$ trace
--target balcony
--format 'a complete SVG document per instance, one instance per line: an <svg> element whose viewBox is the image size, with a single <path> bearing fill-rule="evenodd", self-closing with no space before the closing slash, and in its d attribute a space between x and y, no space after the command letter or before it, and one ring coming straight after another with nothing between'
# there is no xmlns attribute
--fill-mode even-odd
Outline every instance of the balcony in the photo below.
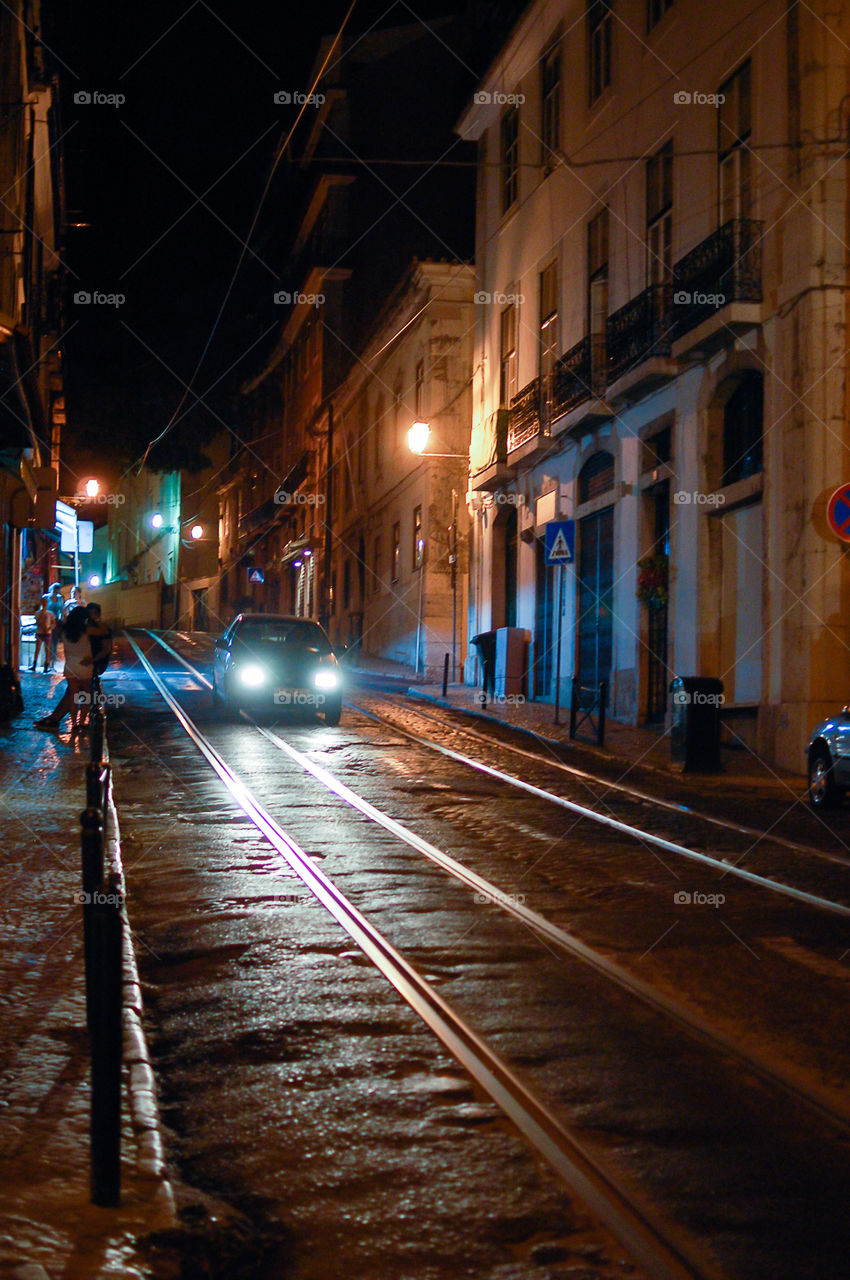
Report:
<svg viewBox="0 0 850 1280"><path fill-rule="evenodd" d="M673 355L678 356L697 347L709 352L726 342L738 332L760 322L762 294L761 267L761 238L764 223L750 219L735 219L724 224L676 263L673 272L672 321Z"/></svg>
<svg viewBox="0 0 850 1280"><path fill-rule="evenodd" d="M650 388L675 376L676 366L670 358L673 335L672 326L672 285L655 283L608 317L606 328L606 357L609 394L612 399L637 398Z"/></svg>
<svg viewBox="0 0 850 1280"><path fill-rule="evenodd" d="M541 412L541 378L536 378L512 398L510 405L507 438L507 450L509 454L520 448L533 442L538 443L549 435L548 423L544 424L543 416Z"/></svg>

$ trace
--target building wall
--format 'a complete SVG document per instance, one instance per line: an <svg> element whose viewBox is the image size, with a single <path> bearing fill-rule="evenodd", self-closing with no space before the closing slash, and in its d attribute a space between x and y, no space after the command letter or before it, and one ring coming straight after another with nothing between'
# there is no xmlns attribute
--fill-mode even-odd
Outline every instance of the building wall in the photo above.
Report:
<svg viewBox="0 0 850 1280"><path fill-rule="evenodd" d="M666 481L669 493L669 597L664 682L679 674L717 675L725 681L729 734L775 762L800 770L807 729L828 709L846 701L850 647L843 547L824 524L828 495L847 476L846 348L846 117L848 25L845 10L769 3L754 10L733 0L706 8L691 0L676 0L649 33L645 4L614 0L610 86L589 103L589 20L586 6L549 0L531 6L470 104L459 131L479 145L475 369L471 458L478 558L473 570L471 631L490 626L501 557L493 515L501 498L520 494L517 607L519 625L542 632L534 545L536 501L556 481L559 516L582 518L576 484L582 464L600 448L614 455L613 534L611 699L613 715L633 723L648 718L649 662L658 663L659 645L649 645L650 610L636 598L639 563L654 547L655 493ZM671 282L693 277L693 250L722 265L717 228L730 222L721 199L719 139L728 140L735 118L710 99L746 61L750 67L751 129L737 150L750 170L751 207L737 206L731 268L719 274L732 298L696 313L671 296L658 325L664 352L652 354L649 325L629 320L637 344L631 358L613 374L611 315L625 327L624 309L650 286L654 262L647 225L647 158L672 143ZM537 427L518 448L499 442L501 314L512 297L517 306L516 390L522 392L541 373L541 271L557 264L558 386L572 388L579 368L585 389L572 403L561 390L556 413L537 389ZM763 468L734 483L724 483L723 426L725 408L750 373L763 379ZM608 209L607 338L595 370L579 358L590 329L588 240L590 221ZM556 48L561 56L560 144L542 163L541 58ZM517 198L502 210L502 122L513 101L519 101ZM561 666L566 678L577 668L576 573L570 570ZM665 423L670 427L670 459L648 466L648 436ZM519 396L508 416L512 425L521 421ZM760 299L746 281L760 276Z"/></svg>

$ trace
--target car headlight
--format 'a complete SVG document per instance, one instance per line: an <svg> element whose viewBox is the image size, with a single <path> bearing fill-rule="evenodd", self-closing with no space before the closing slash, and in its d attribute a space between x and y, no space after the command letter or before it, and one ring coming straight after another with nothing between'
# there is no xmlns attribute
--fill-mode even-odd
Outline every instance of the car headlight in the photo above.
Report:
<svg viewBox="0 0 850 1280"><path fill-rule="evenodd" d="M315 672L313 678L313 684L317 689L327 691L336 690L339 686L339 674L335 671L326 669Z"/></svg>
<svg viewBox="0 0 850 1280"><path fill-rule="evenodd" d="M239 667L238 672L239 679L244 685L254 688L261 686L266 681L266 674L262 667L256 664L249 664Z"/></svg>

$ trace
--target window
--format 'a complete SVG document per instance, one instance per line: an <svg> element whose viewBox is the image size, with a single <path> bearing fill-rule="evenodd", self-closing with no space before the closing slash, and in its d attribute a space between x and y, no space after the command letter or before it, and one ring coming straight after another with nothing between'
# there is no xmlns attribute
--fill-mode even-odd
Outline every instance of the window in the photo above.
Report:
<svg viewBox="0 0 850 1280"><path fill-rule="evenodd" d="M750 78L750 63L746 62L737 73L720 86L718 116L719 212L719 221L721 226L733 219L750 217L752 200L749 142L751 126Z"/></svg>
<svg viewBox="0 0 850 1280"><path fill-rule="evenodd" d="M380 475L382 471L382 443L384 428L385 404L383 395L379 395L376 401L374 415L374 421L372 429L373 443L373 458L376 475Z"/></svg>
<svg viewBox="0 0 850 1280"><path fill-rule="evenodd" d="M424 360L419 360L416 365L415 372L414 406L415 414L417 421L422 421L424 398Z"/></svg>
<svg viewBox="0 0 850 1280"><path fill-rule="evenodd" d="M541 68L541 162L547 169L553 167L558 158L560 146L560 84L561 68L560 51L557 47L544 56Z"/></svg>
<svg viewBox="0 0 850 1280"><path fill-rule="evenodd" d="M381 542L380 535L374 539L373 554L373 572L372 587L373 593L377 593L380 589L381 559Z"/></svg>
<svg viewBox="0 0 850 1280"><path fill-rule="evenodd" d="M403 438L404 432L404 422L402 412L402 379L400 373L395 380L393 392L394 410L394 433L396 448L401 447L404 442Z"/></svg>
<svg viewBox="0 0 850 1280"><path fill-rule="evenodd" d="M412 564L414 570L421 568L423 562L424 544L424 540L422 530L422 508L420 504L414 509L413 516Z"/></svg>
<svg viewBox="0 0 850 1280"><path fill-rule="evenodd" d="M539 371L544 400L547 404L551 402L552 376L558 353L558 281L557 262L552 262L540 273L539 280L540 296L539 319Z"/></svg>
<svg viewBox="0 0 850 1280"><path fill-rule="evenodd" d="M589 101L592 105L611 82L612 17L609 0L588 0L588 81Z"/></svg>
<svg viewBox="0 0 850 1280"><path fill-rule="evenodd" d="M391 580L397 583L399 576L400 554L400 523L396 522L393 526L393 533L391 565Z"/></svg>
<svg viewBox="0 0 850 1280"><path fill-rule="evenodd" d="M647 31L649 31L660 22L662 17L673 7L673 0L648 0L647 5Z"/></svg>
<svg viewBox="0 0 850 1280"><path fill-rule="evenodd" d="M502 186L502 212L506 212L516 201L518 193L518 137L519 107L512 107L501 120L501 164Z"/></svg>
<svg viewBox="0 0 850 1280"><path fill-rule="evenodd" d="M607 493L614 488L614 458L608 451L600 451L590 457L581 470L579 477L579 503L583 504Z"/></svg>
<svg viewBox="0 0 850 1280"><path fill-rule="evenodd" d="M501 312L500 321L500 406L509 406L518 389L517 382L517 308L512 303Z"/></svg>
<svg viewBox="0 0 850 1280"><path fill-rule="evenodd" d="M762 433L763 421L763 380L760 373L748 372L726 403L724 409L723 432L723 472L721 485L726 486L761 472L763 467Z"/></svg>
<svg viewBox="0 0 850 1280"><path fill-rule="evenodd" d="M647 279L649 284L666 284L672 280L672 223L673 201L673 147L671 141L646 161L646 219Z"/></svg>
<svg viewBox="0 0 850 1280"><path fill-rule="evenodd" d="M351 602L351 563L349 559L346 559L343 567L343 579L342 606L344 610L349 610Z"/></svg>
<svg viewBox="0 0 850 1280"><path fill-rule="evenodd" d="M594 390L598 378L604 378L606 366L606 326L608 311L608 211L605 207L588 223L588 331L591 341L591 365L594 377Z"/></svg>

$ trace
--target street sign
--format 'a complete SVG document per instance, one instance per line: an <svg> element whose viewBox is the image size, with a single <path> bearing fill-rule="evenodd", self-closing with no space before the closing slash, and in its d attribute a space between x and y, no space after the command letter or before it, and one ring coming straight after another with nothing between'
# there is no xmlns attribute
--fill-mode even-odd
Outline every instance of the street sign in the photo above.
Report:
<svg viewBox="0 0 850 1280"><path fill-rule="evenodd" d="M249 584L264 584L264 570L259 567L254 567L249 571L248 578Z"/></svg>
<svg viewBox="0 0 850 1280"><path fill-rule="evenodd" d="M575 542L575 522L571 520L548 521L545 527L545 558L547 564L570 564L574 562Z"/></svg>
<svg viewBox="0 0 850 1280"><path fill-rule="evenodd" d="M850 482L841 485L830 497L827 507L827 522L832 532L842 541L850 542Z"/></svg>

